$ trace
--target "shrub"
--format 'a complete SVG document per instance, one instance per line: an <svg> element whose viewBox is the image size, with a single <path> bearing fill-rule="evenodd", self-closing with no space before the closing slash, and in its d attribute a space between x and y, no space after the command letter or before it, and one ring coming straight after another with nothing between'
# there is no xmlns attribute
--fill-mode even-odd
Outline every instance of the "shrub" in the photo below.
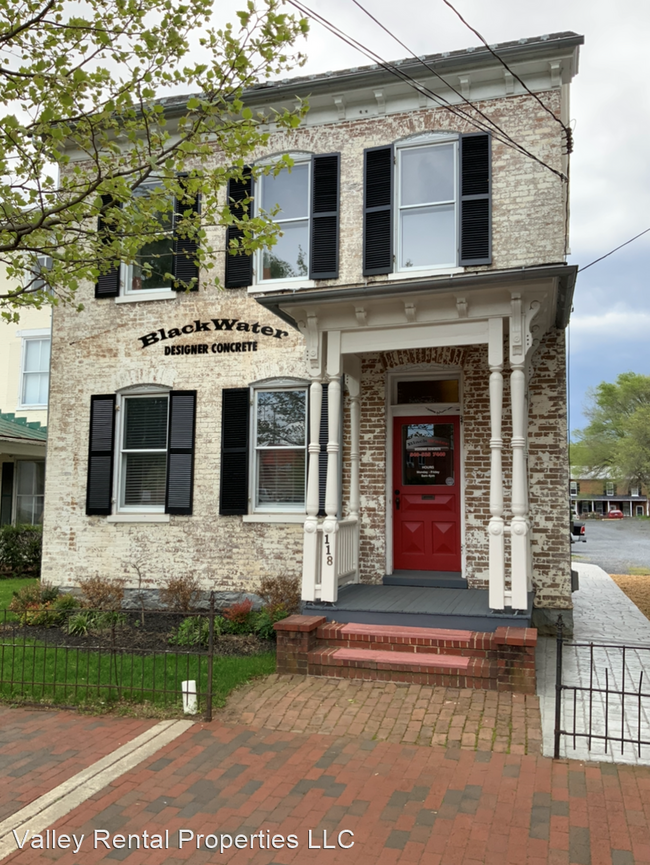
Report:
<svg viewBox="0 0 650 865"><path fill-rule="evenodd" d="M42 530L41 526L24 525L20 526L5 525L0 528L0 574L10 575L31 574L36 576L40 575L42 547Z"/></svg>
<svg viewBox="0 0 650 865"><path fill-rule="evenodd" d="M265 602L265 607L273 609L283 607L288 614L299 613L301 608L301 586L299 577L285 575L271 577L264 577L261 582L256 592Z"/></svg>
<svg viewBox="0 0 650 865"><path fill-rule="evenodd" d="M194 607L199 596L200 590L199 582L194 576L188 575L176 577L170 577L165 580L165 584L160 588L159 593L160 600L168 609L183 612L188 612Z"/></svg>
<svg viewBox="0 0 650 865"><path fill-rule="evenodd" d="M255 633L262 639L271 640L275 638L274 623L291 615L289 611L281 605L274 607L268 606L256 614L254 624Z"/></svg>
<svg viewBox="0 0 650 865"><path fill-rule="evenodd" d="M252 612L253 602L247 599L246 600L234 603L230 607L223 611L223 617L226 621L225 629L227 633L236 634L245 634L253 632L255 616Z"/></svg>
<svg viewBox="0 0 650 865"><path fill-rule="evenodd" d="M97 575L80 581L79 586L82 593L85 606L95 610L103 610L120 609L124 595L125 579L103 578Z"/></svg>
<svg viewBox="0 0 650 865"><path fill-rule="evenodd" d="M207 647L209 643L209 618L202 616L195 616L184 619L181 623L178 628L171 633L168 640L171 645L176 645L186 647ZM214 622L214 637L220 636L224 629L225 621L223 617L216 616Z"/></svg>
<svg viewBox="0 0 650 865"><path fill-rule="evenodd" d="M52 627L62 625L71 612L80 606L78 600L70 594L61 594L59 589L48 584L37 583L25 587L14 593L8 609L20 616L21 624L42 627Z"/></svg>
<svg viewBox="0 0 650 865"><path fill-rule="evenodd" d="M126 620L125 616L119 612L109 611L82 610L69 617L67 624L67 631L69 635L86 636L91 630L107 630L115 626L124 624Z"/></svg>

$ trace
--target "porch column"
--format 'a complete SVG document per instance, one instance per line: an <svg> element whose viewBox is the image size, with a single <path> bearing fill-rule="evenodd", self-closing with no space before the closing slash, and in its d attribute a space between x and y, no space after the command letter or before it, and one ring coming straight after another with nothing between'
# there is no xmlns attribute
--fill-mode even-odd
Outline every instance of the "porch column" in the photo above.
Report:
<svg viewBox="0 0 650 865"><path fill-rule="evenodd" d="M505 609L505 566L503 482L502 457L503 365L503 320L499 318L489 319L489 332L488 355L490 374L489 388L491 429L490 446L491 463L490 470L490 509L491 517L489 523L489 604L491 609Z"/></svg>
<svg viewBox="0 0 650 865"><path fill-rule="evenodd" d="M303 601L316 601L316 586L318 574L318 558L319 552L318 535L319 485L319 455L320 451L319 434L321 417L323 388L321 381L313 381L309 390L309 427L308 466L306 500L306 519L304 525L303 565L301 597Z"/></svg>
<svg viewBox="0 0 650 865"><path fill-rule="evenodd" d="M339 467L340 453L340 418L341 396L341 345L340 332L328 332L327 359L328 391L328 433L327 456L327 473L325 495L325 506L326 516L322 526L323 538L321 569L321 601L336 603L338 597L337 552L338 517L340 498Z"/></svg>
<svg viewBox="0 0 650 865"><path fill-rule="evenodd" d="M524 317L521 312L521 301L519 295L513 295L510 325L510 341L512 434L511 444L512 452L511 548L511 604L513 609L527 609L529 527L527 517L528 512L525 449L526 445L525 426L526 404L526 386Z"/></svg>

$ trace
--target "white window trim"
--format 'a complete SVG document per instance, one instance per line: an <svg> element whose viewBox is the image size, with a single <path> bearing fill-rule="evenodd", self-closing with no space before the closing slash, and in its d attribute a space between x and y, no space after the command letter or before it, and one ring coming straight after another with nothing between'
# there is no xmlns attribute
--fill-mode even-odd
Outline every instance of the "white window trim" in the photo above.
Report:
<svg viewBox="0 0 650 865"><path fill-rule="evenodd" d="M306 491L308 464L308 455L309 433L308 425L309 413L309 385L300 383L291 384L279 378L274 385L273 381L251 386L251 399L252 403L250 438L249 481L249 514L242 517L244 522L303 522L306 514ZM301 391L305 393L305 472L304 499L303 503L294 505L273 503L265 505L257 505L257 462L258 458L257 437L257 394L266 391ZM292 451L300 448L291 448Z"/></svg>
<svg viewBox="0 0 650 865"><path fill-rule="evenodd" d="M248 291L272 291L285 284L291 285L293 289L315 287L315 281L307 279L303 276L264 280L261 275L263 268L263 254L270 250L259 250L254 254L253 269L253 285L248 287ZM311 257L311 224L312 220L311 211L312 177L312 153L288 153L294 163L291 170L302 164L307 165L308 169L307 206L307 216L283 221L273 216L273 221L279 224L283 222L298 222L307 220L308 241L307 260L309 273ZM253 191L254 201L261 205L262 188L265 178L264 174L255 183ZM276 160L266 159L256 164L261 166L268 164L275 164ZM261 207L257 207L255 211L259 214Z"/></svg>
<svg viewBox="0 0 650 865"><path fill-rule="evenodd" d="M48 399L49 395L51 356L51 328L37 329L18 331L16 336L20 336L22 340L19 381L19 388L17 406L17 410L24 411L38 411L47 410L48 406L48 402L42 403L23 403L25 366L26 356L26 346L29 341L42 341L47 339L50 343L50 364L47 371L48 377ZM37 374L42 374L42 371Z"/></svg>
<svg viewBox="0 0 650 865"><path fill-rule="evenodd" d="M464 272L464 268L458 266L460 233L459 226L460 218L459 195L459 175L460 137L456 135L427 133L395 143L394 188L393 210L395 215L393 229L394 269L388 278L404 278L405 273L421 276L436 275L453 272ZM454 157L454 221L455 231L454 260L447 263L417 267L400 267L401 251L400 242L402 209L400 205L401 195L401 155L405 150L447 144L455 144L453 149ZM423 208L430 205L420 205L406 208L411 209Z"/></svg>
<svg viewBox="0 0 650 865"><path fill-rule="evenodd" d="M105 518L107 523L170 523L170 515L166 513L126 513L123 512L110 515Z"/></svg>
<svg viewBox="0 0 650 865"><path fill-rule="evenodd" d="M110 516L126 518L109 520L113 522L128 522L130 517L136 517L135 522L148 521L138 519L138 515L155 515L165 517L169 517L164 510L164 505L148 506L121 506L124 477L122 472L123 456L122 444L124 432L125 400L132 397L150 397L163 395L169 398L170 388L146 385L139 387L126 389L116 394L117 426L114 447L113 505L115 513ZM166 520L153 519L154 522Z"/></svg>
<svg viewBox="0 0 650 865"><path fill-rule="evenodd" d="M633 487L631 487L630 493L632 497L638 497L640 494L640 488L637 486Z"/></svg>
<svg viewBox="0 0 650 865"><path fill-rule="evenodd" d="M606 490L605 494L608 496L614 496L615 494L615 485L612 483L607 482L609 483L606 483Z"/></svg>

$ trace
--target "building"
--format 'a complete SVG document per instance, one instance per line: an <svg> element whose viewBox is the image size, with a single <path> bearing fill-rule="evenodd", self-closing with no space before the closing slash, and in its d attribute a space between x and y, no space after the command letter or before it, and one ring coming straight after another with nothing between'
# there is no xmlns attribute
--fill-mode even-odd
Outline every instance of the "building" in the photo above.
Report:
<svg viewBox="0 0 650 865"><path fill-rule="evenodd" d="M588 514L604 515L613 510L620 510L625 517L634 516L650 516L648 505L647 490L641 486L629 486L619 481L613 481L601 472L592 472L583 468L573 467L571 472L570 491L573 512L578 516L584 516Z"/></svg>
<svg viewBox="0 0 650 865"><path fill-rule="evenodd" d="M340 621L364 619L348 599L365 591L380 608L388 590L409 589L413 623L440 622L431 607L445 590L484 600L484 630L530 617L534 594L535 623L571 622L571 595L564 341L577 269L566 264L567 237L566 134L570 82L577 72L580 35L562 33L499 45L506 69L483 47L428 57L428 64L447 84L412 59L399 67L457 106L464 95L501 127L492 136L381 68L367 67L260 86L247 95L252 109L291 104L296 96L309 97L310 111L300 129L274 132L259 161L287 151L294 159L293 171L262 178L252 191L257 206L281 205L282 237L272 249L253 258L219 255L214 263L227 289L218 292L200 274L198 291L178 293L160 277L147 280L126 266L82 291L83 312L55 308L43 572L47 580L67 587L94 573L135 578L134 561L154 584L173 574L193 573L216 592L254 591L261 575L300 574L305 605ZM227 190L234 202L250 189L245 182Z"/></svg>
<svg viewBox="0 0 650 865"><path fill-rule="evenodd" d="M0 524L37 524L42 522L44 490L51 327L51 309L45 308L22 310L19 324L0 322ZM6 284L3 270L0 274L0 284Z"/></svg>

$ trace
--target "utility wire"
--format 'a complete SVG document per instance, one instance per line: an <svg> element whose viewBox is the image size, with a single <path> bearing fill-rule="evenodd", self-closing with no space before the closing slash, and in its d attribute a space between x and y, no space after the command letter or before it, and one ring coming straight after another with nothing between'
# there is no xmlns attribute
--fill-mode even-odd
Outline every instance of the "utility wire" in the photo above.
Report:
<svg viewBox="0 0 650 865"><path fill-rule="evenodd" d="M364 54L367 58L408 84L418 92L430 98L459 118L463 119L482 131L491 133L498 140L505 145L510 147L527 156L554 174L566 183L566 176L561 172L555 169L536 156L505 133L505 138L490 127L495 125L493 121L489 121L492 126L487 126L481 121L472 117L461 109L451 105L447 100L432 91L392 64L382 59L378 54L345 33L322 16L296 0L286 0L301 12L319 23L347 44Z"/></svg>
<svg viewBox="0 0 650 865"><path fill-rule="evenodd" d="M512 138L505 130L441 76L434 67L425 61L423 57L419 56L370 12L357 0L351 1L383 30L389 35L406 51L436 77L474 111L493 127L506 139L522 153L526 155L530 155L526 149ZM440 95L439 99L443 107L451 111L452 105ZM463 116L470 118L462 109L456 109Z"/></svg>
<svg viewBox="0 0 650 865"><path fill-rule="evenodd" d="M579 273L598 263L616 252L622 248L628 245L637 239L650 232L650 227L649 227L620 245L603 255L576 271Z"/></svg>

